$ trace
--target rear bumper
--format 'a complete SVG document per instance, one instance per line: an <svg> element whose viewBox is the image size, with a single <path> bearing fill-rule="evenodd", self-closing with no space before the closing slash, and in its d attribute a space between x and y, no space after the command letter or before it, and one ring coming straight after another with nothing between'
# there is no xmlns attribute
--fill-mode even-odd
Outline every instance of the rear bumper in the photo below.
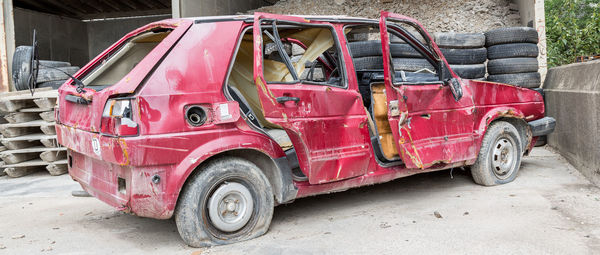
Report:
<svg viewBox="0 0 600 255"><path fill-rule="evenodd" d="M550 117L545 117L540 119L529 122L528 123L529 126L532 132L532 136L534 137L546 135L551 133L555 130L556 121L554 118Z"/></svg>
<svg viewBox="0 0 600 255"><path fill-rule="evenodd" d="M69 150L69 172L72 178L78 182L88 193L118 210L127 212L140 216L161 219L166 219L171 217L173 212L174 196L166 192L166 176L170 169L170 166L137 167L127 166L123 166L96 159L74 151ZM152 177L156 175L160 178L160 182L153 182Z"/></svg>
<svg viewBox="0 0 600 255"><path fill-rule="evenodd" d="M101 136L97 134L58 124L56 126L58 142L68 148L68 167L69 173L73 179L80 183L83 189L100 200L119 210L145 217L163 219L170 218L174 210L177 192L169 182L172 171L176 166L172 154L150 146L150 150L142 145L151 143L147 137L121 138L116 138ZM100 148L94 149L92 144L95 139ZM160 181L152 181L154 176L158 176ZM164 157L157 157L156 154L162 154Z"/></svg>

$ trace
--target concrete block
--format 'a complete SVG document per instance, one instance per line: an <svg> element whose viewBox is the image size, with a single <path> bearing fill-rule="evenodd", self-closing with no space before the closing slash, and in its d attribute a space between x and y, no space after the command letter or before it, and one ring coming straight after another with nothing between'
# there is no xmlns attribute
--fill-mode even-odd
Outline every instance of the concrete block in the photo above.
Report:
<svg viewBox="0 0 600 255"><path fill-rule="evenodd" d="M56 131L54 123L52 123L50 124L41 126L40 128L44 134L49 135L56 135Z"/></svg>
<svg viewBox="0 0 600 255"><path fill-rule="evenodd" d="M45 109L53 109L56 104L57 98L38 98L33 100L36 105L40 108Z"/></svg>
<svg viewBox="0 0 600 255"><path fill-rule="evenodd" d="M66 150L63 150L59 151L45 151L40 154L39 155L39 156L43 161L48 162L54 162L58 160L61 160L66 159Z"/></svg>
<svg viewBox="0 0 600 255"><path fill-rule="evenodd" d="M43 112L39 113L39 115L44 121L53 122L55 121L55 118L54 111L45 111L47 112Z"/></svg>
<svg viewBox="0 0 600 255"><path fill-rule="evenodd" d="M64 174L68 172L68 168L66 162L62 162L64 163L55 163L49 164L46 168L50 174L50 175L55 176Z"/></svg>
<svg viewBox="0 0 600 255"><path fill-rule="evenodd" d="M545 91L546 107L547 115L556 118L557 123L555 131L548 136L548 144L553 147L584 175L597 185L600 185L600 137L597 132L600 128L600 83L600 61L577 63L554 68L549 70L543 87Z"/></svg>
<svg viewBox="0 0 600 255"><path fill-rule="evenodd" d="M8 167L5 169L5 173L10 177L15 178L20 177L34 173L39 171L44 168L42 167L44 166L26 166L22 167Z"/></svg>
<svg viewBox="0 0 600 255"><path fill-rule="evenodd" d="M11 113L4 116L5 119L10 123L19 123L31 121L35 120L39 120L41 118L39 114L34 113L30 112L14 112L16 113Z"/></svg>

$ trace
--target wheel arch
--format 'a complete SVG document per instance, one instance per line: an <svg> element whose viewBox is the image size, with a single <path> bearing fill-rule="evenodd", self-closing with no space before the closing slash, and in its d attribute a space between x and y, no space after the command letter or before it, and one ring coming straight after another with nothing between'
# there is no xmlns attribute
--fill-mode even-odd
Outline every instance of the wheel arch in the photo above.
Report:
<svg viewBox="0 0 600 255"><path fill-rule="evenodd" d="M246 146L242 148L232 148L215 151L208 153L209 155L192 165L186 173L178 178L174 178L180 185L177 189L172 207L175 208L179 202L182 193L185 187L187 187L190 179L204 168L205 165L214 160L225 157L233 157L245 159L256 165L266 176L272 189L277 204L285 203L294 200L297 194L297 189L293 182L291 171L284 153L282 157L276 157L277 153L269 153L257 147L252 147ZM193 157L189 156L184 159L194 161Z"/></svg>
<svg viewBox="0 0 600 255"><path fill-rule="evenodd" d="M531 147L532 135L531 129L527 123L524 113L518 109L511 107L503 107L501 108L496 108L487 112L481 120L478 126L477 130L481 138L485 135L489 126L494 122L499 121L505 121L509 123L514 126L518 131L521 137L521 140L524 141L523 148L522 148L525 155L528 155ZM481 148L481 142L484 140L480 138L479 144L479 148Z"/></svg>

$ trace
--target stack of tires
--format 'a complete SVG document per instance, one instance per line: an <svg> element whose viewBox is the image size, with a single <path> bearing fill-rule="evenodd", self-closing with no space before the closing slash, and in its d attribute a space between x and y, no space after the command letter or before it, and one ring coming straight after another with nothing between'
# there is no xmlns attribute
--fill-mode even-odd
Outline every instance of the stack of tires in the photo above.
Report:
<svg viewBox="0 0 600 255"><path fill-rule="evenodd" d="M477 79L481 80L485 78L486 70L485 64L487 57L487 52L485 47L485 37L483 33L465 33L446 32L442 33L434 33L434 39L452 69L459 77L467 79Z"/></svg>
<svg viewBox="0 0 600 255"><path fill-rule="evenodd" d="M67 74L72 75L79 70L79 67L73 66L68 62L44 60L39 60L39 68L35 85L36 88L49 87L56 89L64 83L69 78ZM15 49L12 64L12 73L13 83L16 90L25 90L29 89L29 79L31 79L33 70L31 64L32 64L33 50L32 46L20 46Z"/></svg>
<svg viewBox="0 0 600 255"><path fill-rule="evenodd" d="M505 28L501 28L485 32L488 63L488 81L504 83L529 88L535 88L540 86L540 75L538 72L538 46L537 48L538 36L537 32L534 28L526 27L509 27Z"/></svg>
<svg viewBox="0 0 600 255"><path fill-rule="evenodd" d="M377 40L372 40L368 41L357 41L348 43L349 48L354 61L355 70L379 70L383 69L382 46L381 41ZM390 44L390 52L392 56L393 65L395 70L413 72L424 69L435 70L433 66L419 53L409 45L399 40L393 40Z"/></svg>

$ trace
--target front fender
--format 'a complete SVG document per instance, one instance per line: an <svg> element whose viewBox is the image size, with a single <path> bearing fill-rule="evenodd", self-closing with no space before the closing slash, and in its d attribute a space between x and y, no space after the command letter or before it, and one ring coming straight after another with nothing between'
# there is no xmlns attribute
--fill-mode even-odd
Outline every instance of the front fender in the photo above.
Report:
<svg viewBox="0 0 600 255"><path fill-rule="evenodd" d="M516 108L507 106L501 107L495 107L486 111L479 120L476 127L476 133L481 136L483 136L491 122L500 118L516 118L525 120L525 114L520 110Z"/></svg>

